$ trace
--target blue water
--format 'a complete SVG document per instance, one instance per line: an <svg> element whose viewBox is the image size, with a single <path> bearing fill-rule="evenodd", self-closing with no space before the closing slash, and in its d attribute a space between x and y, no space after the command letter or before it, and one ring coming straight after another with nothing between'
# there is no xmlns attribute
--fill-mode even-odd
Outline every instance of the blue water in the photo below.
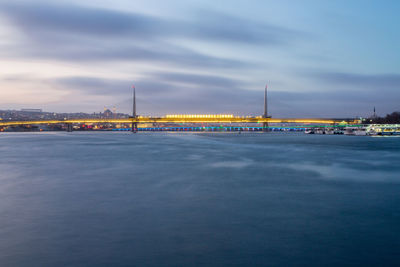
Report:
<svg viewBox="0 0 400 267"><path fill-rule="evenodd" d="M55 133L0 133L0 266L284 266L380 266L399 265L400 258L400 138L383 138L269 133L265 134L157 133L142 133L136 134L112 132L91 133L87 132Z"/></svg>

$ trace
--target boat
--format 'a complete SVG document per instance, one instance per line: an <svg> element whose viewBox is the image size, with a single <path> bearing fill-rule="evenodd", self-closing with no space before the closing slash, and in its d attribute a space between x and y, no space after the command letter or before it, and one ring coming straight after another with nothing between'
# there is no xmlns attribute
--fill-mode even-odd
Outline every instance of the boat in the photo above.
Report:
<svg viewBox="0 0 400 267"><path fill-rule="evenodd" d="M347 135L364 136L368 135L367 134L367 129L364 127L345 127L344 134Z"/></svg>

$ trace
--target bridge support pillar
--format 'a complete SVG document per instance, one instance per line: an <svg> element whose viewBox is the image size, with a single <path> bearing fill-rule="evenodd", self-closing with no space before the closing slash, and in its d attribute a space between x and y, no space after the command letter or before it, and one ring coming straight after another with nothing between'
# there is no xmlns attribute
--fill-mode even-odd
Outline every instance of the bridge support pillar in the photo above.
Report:
<svg viewBox="0 0 400 267"><path fill-rule="evenodd" d="M131 131L133 133L137 133L137 129L138 131L137 127L138 128L137 126L137 122L132 122Z"/></svg>
<svg viewBox="0 0 400 267"><path fill-rule="evenodd" d="M268 126L268 122L264 122L263 125L263 132L268 132L269 130Z"/></svg>
<svg viewBox="0 0 400 267"><path fill-rule="evenodd" d="M68 132L72 132L73 130L72 123L67 123L66 126L66 131Z"/></svg>

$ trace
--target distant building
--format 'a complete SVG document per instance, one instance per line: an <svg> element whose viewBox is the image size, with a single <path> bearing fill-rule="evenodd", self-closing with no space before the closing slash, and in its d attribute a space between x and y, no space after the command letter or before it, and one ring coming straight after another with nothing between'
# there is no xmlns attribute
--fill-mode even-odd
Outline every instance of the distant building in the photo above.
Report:
<svg viewBox="0 0 400 267"><path fill-rule="evenodd" d="M107 118L111 118L113 114L113 112L111 110L107 109L104 111L104 117Z"/></svg>
<svg viewBox="0 0 400 267"><path fill-rule="evenodd" d="M28 112L41 113L42 111L42 109L21 109L22 112Z"/></svg>

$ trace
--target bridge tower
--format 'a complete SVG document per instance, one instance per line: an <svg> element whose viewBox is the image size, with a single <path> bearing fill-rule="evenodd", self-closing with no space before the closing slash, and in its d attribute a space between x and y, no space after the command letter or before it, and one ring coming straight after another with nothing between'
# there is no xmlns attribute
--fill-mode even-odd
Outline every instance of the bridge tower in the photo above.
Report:
<svg viewBox="0 0 400 267"><path fill-rule="evenodd" d="M73 130L73 128L72 123L66 123L66 131L68 132L72 132Z"/></svg>
<svg viewBox="0 0 400 267"><path fill-rule="evenodd" d="M264 99L264 111L263 118L268 118L267 101L267 85L265 86ZM268 131L268 122L264 122L263 125L263 131L266 132Z"/></svg>
<svg viewBox="0 0 400 267"><path fill-rule="evenodd" d="M135 91L135 87L133 84L132 88L133 86L133 98L132 115L132 124L131 129L132 133L137 133L137 122L135 121L137 116L136 113L136 98Z"/></svg>

